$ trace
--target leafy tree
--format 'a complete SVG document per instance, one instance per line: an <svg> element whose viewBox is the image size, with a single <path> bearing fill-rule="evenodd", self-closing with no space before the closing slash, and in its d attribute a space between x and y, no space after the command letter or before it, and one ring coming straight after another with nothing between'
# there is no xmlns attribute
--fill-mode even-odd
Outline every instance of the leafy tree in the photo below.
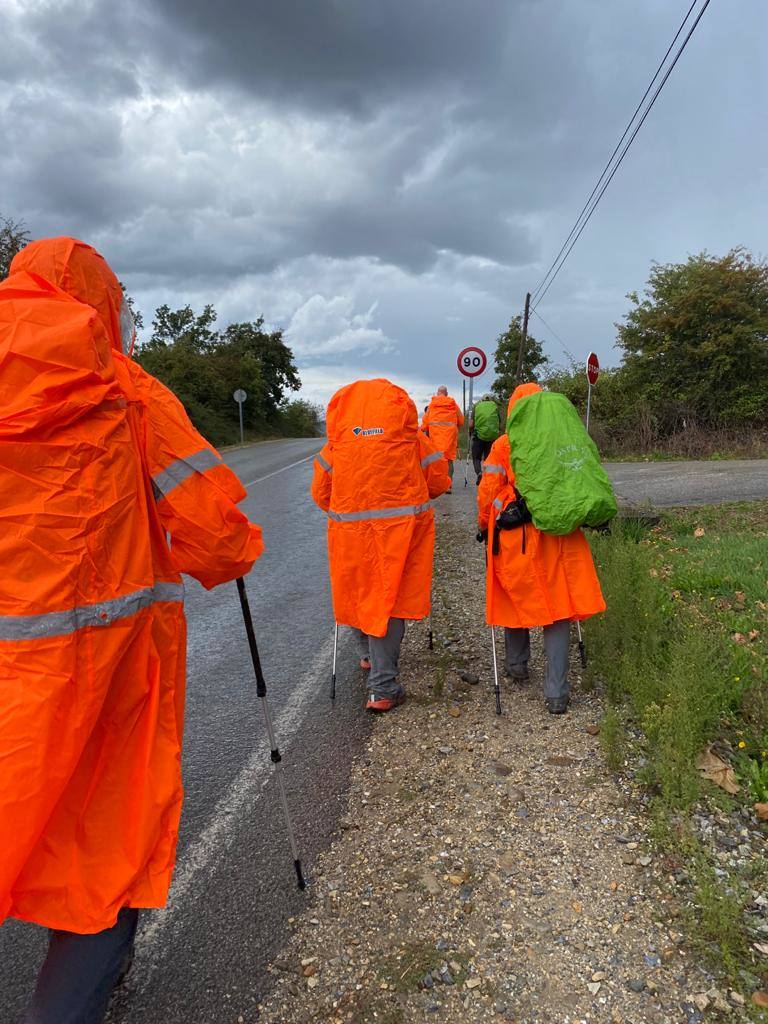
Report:
<svg viewBox="0 0 768 1024"><path fill-rule="evenodd" d="M23 221L17 222L0 215L0 281L8 276L11 262L14 256L31 241L31 237Z"/></svg>
<svg viewBox="0 0 768 1024"><path fill-rule="evenodd" d="M287 403L280 411L280 418L281 432L285 435L291 437L308 437L317 436L320 431L320 424L323 413L323 408L300 398Z"/></svg>
<svg viewBox="0 0 768 1024"><path fill-rule="evenodd" d="M221 336L222 344L230 346L233 352L245 360L250 358L258 362L264 385L264 399L268 413L274 412L283 401L287 390L298 390L301 384L293 359L292 352L283 342L281 330L268 333L263 330L263 317L253 322L234 323L228 326Z"/></svg>
<svg viewBox="0 0 768 1024"><path fill-rule="evenodd" d="M198 429L214 443L234 441L239 434L237 406L233 398L234 390L241 388L248 394L243 409L245 428L260 435L296 430L307 410L296 410L285 419L285 396L287 391L299 389L300 382L290 349L283 343L281 331L264 332L262 320L231 324L223 332L215 331L217 315L213 306L207 305L199 315L188 305L174 311L164 305L156 310L151 338L137 350L137 358L141 365L164 383L180 398Z"/></svg>
<svg viewBox="0 0 768 1024"><path fill-rule="evenodd" d="M618 346L624 351L623 364L632 391L643 395L652 406L660 408L665 404L678 416L696 417L705 424L765 422L768 405L768 266L738 247L720 258L703 252L679 264L653 265L642 300L635 291L627 296L634 305L618 328Z"/></svg>
<svg viewBox="0 0 768 1024"><path fill-rule="evenodd" d="M512 392L518 383L516 374L519 349L522 332L522 318L518 315L511 320L508 329L498 337L494 360L495 378L492 390L495 398L505 407ZM542 344L528 334L523 352L522 381L535 381L539 379L540 371L550 362L544 354Z"/></svg>

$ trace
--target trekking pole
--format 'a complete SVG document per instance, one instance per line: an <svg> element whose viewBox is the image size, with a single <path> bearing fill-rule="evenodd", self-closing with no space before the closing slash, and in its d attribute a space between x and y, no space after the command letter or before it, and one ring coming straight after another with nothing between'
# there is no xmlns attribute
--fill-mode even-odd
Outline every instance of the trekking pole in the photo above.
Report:
<svg viewBox="0 0 768 1024"><path fill-rule="evenodd" d="M271 754L271 760L275 767L279 796L284 816L299 889L303 890L306 886L299 857L286 795L282 770L281 757L277 744L267 698L267 690L259 655L244 579L239 577L236 582L257 685L257 694L261 700L265 719Z"/></svg>
<svg viewBox="0 0 768 1024"><path fill-rule="evenodd" d="M431 652L434 648L433 637L432 614L431 609L428 622L428 648Z"/></svg>
<svg viewBox="0 0 768 1024"><path fill-rule="evenodd" d="M498 670L496 645L495 634L495 627L491 625L492 650L493 658L494 680L494 688L496 703L496 715L502 715L501 700L501 694Z"/></svg>
<svg viewBox="0 0 768 1024"><path fill-rule="evenodd" d="M338 623L335 621L334 632L333 654L332 671L331 701L335 700L336 692L337 659L338 629Z"/></svg>
<svg viewBox="0 0 768 1024"><path fill-rule="evenodd" d="M584 641L583 640L582 631L580 621L577 621L578 647L583 671L587 669L587 658Z"/></svg>

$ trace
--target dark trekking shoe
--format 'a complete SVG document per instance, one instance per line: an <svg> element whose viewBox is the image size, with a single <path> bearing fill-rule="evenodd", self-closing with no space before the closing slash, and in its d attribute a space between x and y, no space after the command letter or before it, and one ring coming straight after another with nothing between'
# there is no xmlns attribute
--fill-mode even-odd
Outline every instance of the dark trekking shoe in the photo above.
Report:
<svg viewBox="0 0 768 1024"><path fill-rule="evenodd" d="M505 676L514 681L520 683L526 683L530 682L530 675L527 665L521 665L512 670L505 668Z"/></svg>
<svg viewBox="0 0 768 1024"><path fill-rule="evenodd" d="M387 712L404 703L406 699L406 694L404 689L400 688L393 696L380 696L370 692L366 706L366 710L373 712Z"/></svg>
<svg viewBox="0 0 768 1024"><path fill-rule="evenodd" d="M547 699L546 703L548 712L551 714L564 714L567 712L569 704L569 697L562 697L564 698L551 699Z"/></svg>

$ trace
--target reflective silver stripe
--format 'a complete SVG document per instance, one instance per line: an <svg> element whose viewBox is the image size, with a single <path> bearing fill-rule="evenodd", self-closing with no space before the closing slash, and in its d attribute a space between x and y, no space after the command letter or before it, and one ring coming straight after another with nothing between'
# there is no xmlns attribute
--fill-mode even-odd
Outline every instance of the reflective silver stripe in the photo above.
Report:
<svg viewBox="0 0 768 1024"><path fill-rule="evenodd" d="M499 510L499 511L503 510L504 504L503 506L503 502L499 499L497 498L493 500L493 506Z"/></svg>
<svg viewBox="0 0 768 1024"><path fill-rule="evenodd" d="M431 508L431 504L428 502L421 505L417 505L359 511L346 513L340 513L329 510L328 517L339 522L345 522L360 521L372 519L383 519L404 516L414 516L427 511Z"/></svg>
<svg viewBox="0 0 768 1024"><path fill-rule="evenodd" d="M324 457L320 454L316 455L316 460L320 465L326 472L330 473L332 472L332 468L331 464L326 461Z"/></svg>
<svg viewBox="0 0 768 1024"><path fill-rule="evenodd" d="M442 452L438 451L431 453L421 460L421 464L422 468L426 468L428 466L432 463L444 457Z"/></svg>
<svg viewBox="0 0 768 1024"><path fill-rule="evenodd" d="M207 448L189 456L175 460L164 470L152 477L153 488L162 496L166 496L176 487L197 472L202 473L206 470L221 464L221 458L213 451Z"/></svg>
<svg viewBox="0 0 768 1024"><path fill-rule="evenodd" d="M482 465L483 469L482 470L484 474L504 474L507 472L503 466L497 464L493 464L483 463Z"/></svg>
<svg viewBox="0 0 768 1024"><path fill-rule="evenodd" d="M129 594L90 605L78 606L70 610L26 616L0 616L0 642L41 639L70 634L84 628L105 626L116 620L132 616L141 610L159 602L183 602L184 590L182 583L160 582L151 587L147 587Z"/></svg>
<svg viewBox="0 0 768 1024"><path fill-rule="evenodd" d="M430 421L428 424L429 427L437 426L440 427L454 427L458 425L456 421Z"/></svg>

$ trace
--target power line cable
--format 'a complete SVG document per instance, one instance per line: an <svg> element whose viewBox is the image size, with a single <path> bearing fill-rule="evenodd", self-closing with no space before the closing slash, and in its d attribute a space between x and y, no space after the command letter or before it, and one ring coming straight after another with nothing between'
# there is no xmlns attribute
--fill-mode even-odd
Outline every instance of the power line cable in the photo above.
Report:
<svg viewBox="0 0 768 1024"><path fill-rule="evenodd" d="M536 290L537 295L533 309L540 304L560 271L593 214L654 105L703 16L711 1L705 0L704 4L653 95L603 185L600 188L600 180L595 188L599 190L574 237L573 232L580 221L577 221L569 236L572 240L569 245L567 239L547 274ZM691 11L689 11L680 29L685 25ZM679 30L675 38L681 34ZM548 283L543 286L548 277ZM586 205L590 206L590 199Z"/></svg>
<svg viewBox="0 0 768 1024"><path fill-rule="evenodd" d="M560 344L566 354L571 360L575 364L577 361L573 354L560 336L538 312L534 308L533 312L546 328Z"/></svg>
<svg viewBox="0 0 768 1024"><path fill-rule="evenodd" d="M698 1L693 0L687 12L645 92L636 107L623 133L615 147L593 189L583 206L569 233L544 277L534 291L532 296L535 300L571 239L578 228L582 218L609 170L624 140L630 131L635 120L666 62L674 46Z"/></svg>

